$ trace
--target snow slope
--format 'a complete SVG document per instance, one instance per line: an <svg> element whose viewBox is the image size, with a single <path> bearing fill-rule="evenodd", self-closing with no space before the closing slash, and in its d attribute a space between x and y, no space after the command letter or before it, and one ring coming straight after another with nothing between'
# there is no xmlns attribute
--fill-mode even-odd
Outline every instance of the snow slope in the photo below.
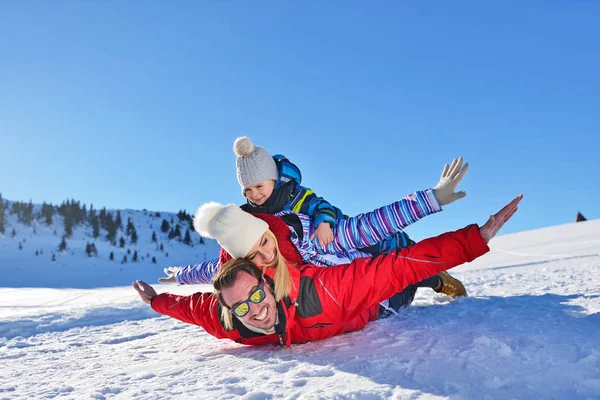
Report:
<svg viewBox="0 0 600 400"><path fill-rule="evenodd" d="M286 398L384 399L391 398L431 399L600 399L600 219L503 236L493 239L489 255L454 270L469 291L470 297L453 300L424 289L418 293L414 305L395 317L372 323L365 330L317 342L286 347L246 347L208 336L201 328L159 316L139 300L130 287L84 289L28 288L2 284L0 308L0 399L60 398L87 399L201 399L234 398L253 399ZM204 288L157 285L162 290L187 293ZM11 276L17 282L26 282L29 274L24 266ZM87 282L75 283L74 287L93 287ZM60 267L53 272L61 277Z"/></svg>

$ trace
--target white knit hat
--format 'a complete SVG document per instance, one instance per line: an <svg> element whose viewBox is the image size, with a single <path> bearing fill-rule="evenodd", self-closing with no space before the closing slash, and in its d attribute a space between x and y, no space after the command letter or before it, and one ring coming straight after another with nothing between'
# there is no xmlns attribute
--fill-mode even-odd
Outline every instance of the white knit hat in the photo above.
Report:
<svg viewBox="0 0 600 400"><path fill-rule="evenodd" d="M265 221L261 220L246 212L234 204L224 205L214 202L210 202L200 206L194 216L193 225L195 230L201 235L208 238L216 239L223 249L235 258L239 258L246 257L254 245L268 229L268 225Z"/></svg>
<svg viewBox="0 0 600 400"><path fill-rule="evenodd" d="M242 193L245 197L245 189L264 180L277 180L279 176L278 170L274 160L270 154L262 147L254 146L251 140L247 137L240 137L235 140L233 149L237 157L236 162L237 178L242 189Z"/></svg>

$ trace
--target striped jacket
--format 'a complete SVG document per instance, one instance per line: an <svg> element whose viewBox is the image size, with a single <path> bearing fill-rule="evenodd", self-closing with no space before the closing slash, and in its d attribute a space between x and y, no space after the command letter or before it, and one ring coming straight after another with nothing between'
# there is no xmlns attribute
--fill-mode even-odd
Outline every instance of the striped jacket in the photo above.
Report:
<svg viewBox="0 0 600 400"><path fill-rule="evenodd" d="M325 256L330 255L351 260L361 257L370 256L357 250L377 243L395 233L400 231L424 217L442 210L431 189L418 191L398 201L375 210L371 212L340 220L333 230L334 236L333 242L326 246L320 246L309 240L312 231L310 218L302 214L297 214L300 224L294 226L288 225L290 230L290 239L300 254L304 262L320 266L331 266L340 263L332 261ZM178 284L210 284L213 277L220 266L219 258L183 267L176 273L176 280ZM292 213L288 211L276 214L282 216Z"/></svg>

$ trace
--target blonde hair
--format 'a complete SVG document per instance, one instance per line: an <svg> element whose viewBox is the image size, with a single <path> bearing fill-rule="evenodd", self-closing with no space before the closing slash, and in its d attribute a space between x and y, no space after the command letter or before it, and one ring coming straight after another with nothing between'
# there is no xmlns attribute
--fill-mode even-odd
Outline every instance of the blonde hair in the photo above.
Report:
<svg viewBox="0 0 600 400"><path fill-rule="evenodd" d="M262 269L254 264L250 259L244 258L233 259L225 263L217 272L213 280L214 293L222 307L221 312L221 319L226 330L233 330L233 321L231 312L222 297L222 289L230 287L234 284L238 271L244 271L255 277L259 280L262 279L262 275L268 268L275 268L274 279L274 295L276 302L289 295L295 286L288 268L288 263L281 253L277 239L271 230L268 229L264 232L274 241L277 252L277 258L270 264L262 266ZM294 264L289 267L295 267Z"/></svg>

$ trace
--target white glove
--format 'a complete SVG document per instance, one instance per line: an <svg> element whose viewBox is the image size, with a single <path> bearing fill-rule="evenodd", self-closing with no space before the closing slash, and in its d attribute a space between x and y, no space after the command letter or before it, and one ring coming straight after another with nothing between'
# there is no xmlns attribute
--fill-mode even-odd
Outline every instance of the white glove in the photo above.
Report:
<svg viewBox="0 0 600 400"><path fill-rule="evenodd" d="M468 170L469 165L467 162L463 167L463 158L461 156L458 160L453 158L451 165L445 164L439 183L432 189L436 198L441 206L449 204L466 196L466 191L455 192L456 188Z"/></svg>
<svg viewBox="0 0 600 400"><path fill-rule="evenodd" d="M177 283L176 278L177 273L183 268L179 267L167 267L169 268L164 268L164 272L167 276L167 278L160 278L159 277L158 282L166 284L167 283Z"/></svg>

